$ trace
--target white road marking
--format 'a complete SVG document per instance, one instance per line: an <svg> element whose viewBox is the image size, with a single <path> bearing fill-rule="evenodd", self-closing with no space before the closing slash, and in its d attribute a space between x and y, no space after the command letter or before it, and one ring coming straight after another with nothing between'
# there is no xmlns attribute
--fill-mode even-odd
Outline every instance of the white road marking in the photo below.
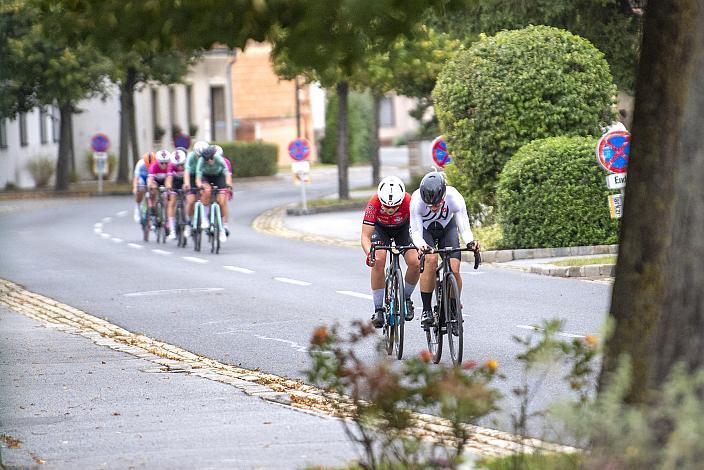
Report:
<svg viewBox="0 0 704 470"><path fill-rule="evenodd" d="M116 243L121 243L124 241L121 239L116 237L112 237L111 240Z"/></svg>
<svg viewBox="0 0 704 470"><path fill-rule="evenodd" d="M110 238L110 234L105 233L101 233L100 236L104 238Z"/></svg>
<svg viewBox="0 0 704 470"><path fill-rule="evenodd" d="M181 258L186 260L197 263L206 263L209 261L201 258L186 256L185 256Z"/></svg>
<svg viewBox="0 0 704 470"><path fill-rule="evenodd" d="M102 229L100 228L94 228L94 233L98 234L102 233Z"/></svg>
<svg viewBox="0 0 704 470"><path fill-rule="evenodd" d="M466 275L481 275L486 273L482 271L481 271L460 271L461 274Z"/></svg>
<svg viewBox="0 0 704 470"><path fill-rule="evenodd" d="M280 277L274 277L274 280L276 280L280 282L292 284L294 285L305 286L311 285L311 283L309 282L292 279L288 278Z"/></svg>
<svg viewBox="0 0 704 470"><path fill-rule="evenodd" d="M117 218L118 217L122 217L126 216L128 212L127 210L123 210L116 213Z"/></svg>
<svg viewBox="0 0 704 470"><path fill-rule="evenodd" d="M241 273L250 274L255 273L252 270L240 267L235 266L231 266L227 265L229 266L223 266L223 268L232 271Z"/></svg>
<svg viewBox="0 0 704 470"><path fill-rule="evenodd" d="M183 288L181 289L172 289L162 290L148 291L128 293L123 295L128 297L143 296L159 295L168 294L174 294L188 292L210 292L221 291L225 288Z"/></svg>
<svg viewBox="0 0 704 470"><path fill-rule="evenodd" d="M543 329L539 327L528 325L516 325L517 328L529 330L534 331L542 331ZM581 335L563 332L557 332L556 334L570 338L585 338L585 335Z"/></svg>
<svg viewBox="0 0 704 470"><path fill-rule="evenodd" d="M359 298L369 300L373 300L372 295L351 291L335 291L340 294Z"/></svg>
<svg viewBox="0 0 704 470"><path fill-rule="evenodd" d="M292 341L279 338L268 337L260 335L253 335L256 337L265 340L279 342L287 344L292 348L296 349L298 352L302 352L306 353L308 352L308 348L297 343Z"/></svg>
<svg viewBox="0 0 704 470"><path fill-rule="evenodd" d="M108 222L111 222L112 220L112 218L110 217L106 217L101 220L106 223Z"/></svg>
<svg viewBox="0 0 704 470"><path fill-rule="evenodd" d="M170 252L158 249L152 249L151 251L158 254L165 255L169 255L172 253Z"/></svg>
<svg viewBox="0 0 704 470"><path fill-rule="evenodd" d="M98 228L102 228L103 226L103 224L99 222L97 223L96 224L95 222L94 227Z"/></svg>
<svg viewBox="0 0 704 470"><path fill-rule="evenodd" d="M129 246L133 248L139 249L143 249L143 245L141 245L133 243L128 243L128 247Z"/></svg>

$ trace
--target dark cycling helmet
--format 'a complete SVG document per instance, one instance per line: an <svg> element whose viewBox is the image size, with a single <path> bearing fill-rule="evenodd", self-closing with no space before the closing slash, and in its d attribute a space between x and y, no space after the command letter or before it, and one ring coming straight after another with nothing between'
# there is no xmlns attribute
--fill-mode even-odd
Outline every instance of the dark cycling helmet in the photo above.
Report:
<svg viewBox="0 0 704 470"><path fill-rule="evenodd" d="M431 172L424 176L420 184L420 192L421 198L427 205L435 205L440 203L446 195L446 183L441 173L437 172Z"/></svg>
<svg viewBox="0 0 704 470"><path fill-rule="evenodd" d="M210 160L214 158L216 154L216 148L213 146L208 146L208 147L201 151L201 157L205 159L206 160Z"/></svg>

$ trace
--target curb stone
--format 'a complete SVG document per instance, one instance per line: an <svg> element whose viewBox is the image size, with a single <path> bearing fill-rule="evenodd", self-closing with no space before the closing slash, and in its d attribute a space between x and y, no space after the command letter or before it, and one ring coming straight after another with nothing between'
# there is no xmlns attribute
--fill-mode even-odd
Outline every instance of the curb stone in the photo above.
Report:
<svg viewBox="0 0 704 470"><path fill-rule="evenodd" d="M38 321L46 327L56 328L62 331L83 336L96 343L152 362L156 366L146 371L157 373L184 373L232 385L249 395L301 411L334 418L347 419L354 404L348 397L333 394L306 384L279 376L226 364L124 329L107 321L44 296L31 292L12 282L0 278L0 303L11 310ZM550 443L530 438L524 438L504 432L474 425L465 425L470 437L464 446L468 450L482 456L506 456L521 452L579 452L577 448ZM452 445L452 426L450 422L433 415L417 413L411 416L414 426L411 432L437 443Z"/></svg>
<svg viewBox="0 0 704 470"><path fill-rule="evenodd" d="M359 242L355 241L304 233L293 230L284 225L283 220L286 211L286 207L281 207L268 210L258 216L252 223L252 227L258 231L269 235L302 241L348 248L359 248Z"/></svg>
<svg viewBox="0 0 704 470"><path fill-rule="evenodd" d="M593 255L618 254L618 244L612 245L579 246L571 247L547 248L526 249L504 250L491 250L482 252L482 260L488 263L501 263L515 260L544 258L578 256Z"/></svg>

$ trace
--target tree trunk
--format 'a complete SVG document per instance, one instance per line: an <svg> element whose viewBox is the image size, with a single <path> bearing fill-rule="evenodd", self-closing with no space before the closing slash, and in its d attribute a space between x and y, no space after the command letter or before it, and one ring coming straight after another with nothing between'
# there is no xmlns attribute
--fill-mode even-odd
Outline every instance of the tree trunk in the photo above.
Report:
<svg viewBox="0 0 704 470"><path fill-rule="evenodd" d="M69 189L70 172L70 157L69 153L70 147L70 135L72 111L72 104L59 104L60 118L60 130L58 152L58 156L56 166L56 170L55 189L58 191Z"/></svg>
<svg viewBox="0 0 704 470"><path fill-rule="evenodd" d="M338 99L338 112L336 149L338 166L338 175L339 197L342 200L349 199L348 165L349 161L348 152L348 102L349 84L344 81L337 84L336 88Z"/></svg>
<svg viewBox="0 0 704 470"><path fill-rule="evenodd" d="M379 153L380 149L380 139L379 135L380 127L379 116L380 106L383 95L374 92L373 97L373 107L371 119L372 121L372 130L371 137L369 142L372 168L372 185L378 185L380 178L380 157Z"/></svg>
<svg viewBox="0 0 704 470"><path fill-rule="evenodd" d="M136 78L137 74L135 68L131 67L127 71L127 86L130 91L127 97L128 98L129 130L129 140L131 145L132 159L130 160L131 168L139 158L140 154L139 155L138 135L136 125L136 113L134 101L134 92L136 85Z"/></svg>
<svg viewBox="0 0 704 470"><path fill-rule="evenodd" d="M130 117L129 110L129 97L131 90L127 89L127 83L124 81L120 83L120 138L118 162L118 172L117 181L123 183L128 182L130 178L129 139L129 121Z"/></svg>
<svg viewBox="0 0 704 470"><path fill-rule="evenodd" d="M68 132L69 138L68 148L69 154L69 180L74 174L77 176L74 139L73 130L73 118L72 120L73 109L72 109L68 124L69 126Z"/></svg>
<svg viewBox="0 0 704 470"><path fill-rule="evenodd" d="M637 84L629 170L620 248L612 297L611 315L615 321L615 332L607 343L600 383L604 386L622 354L629 356L633 367L633 381L628 401L640 402L648 398L647 392L663 384L675 363L682 361L691 370L704 366L704 264L704 243L701 233L704 222L704 144L700 133L704 125L704 25L704 10L699 0L662 0L649 3L645 19L644 37Z"/></svg>

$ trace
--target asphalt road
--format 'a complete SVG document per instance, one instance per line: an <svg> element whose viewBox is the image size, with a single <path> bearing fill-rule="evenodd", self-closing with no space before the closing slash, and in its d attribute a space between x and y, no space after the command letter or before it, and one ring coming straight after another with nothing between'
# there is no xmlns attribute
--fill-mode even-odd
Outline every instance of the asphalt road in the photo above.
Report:
<svg viewBox="0 0 704 470"><path fill-rule="evenodd" d="M300 191L286 178L271 179L236 183L230 226L232 234L219 255L177 248L173 242L162 245L142 242L139 228L132 220L132 198L110 197L34 204L18 203L12 211L0 212L0 276L129 329L227 363L301 379L308 362L306 348L312 329L320 324L345 323L370 317L369 274L361 250L319 245L263 235L250 228L253 219L267 209L297 200ZM515 357L520 350L511 337L528 334L527 326L540 323L544 319L563 318L566 338L598 333L606 315L611 287L600 283L527 274L484 266L474 273L469 265L463 265L465 322L465 358L480 361L496 359L507 379L499 385L508 398L522 375ZM534 404L537 408L566 395L566 387L559 381L560 371L553 371L537 392ZM415 356L427 346L417 319L406 327L405 357ZM336 173L318 174L308 191L311 197L326 195L336 189ZM368 185L368 169L352 170L352 185ZM497 426L510 431L507 411L498 415ZM414 295L416 305L421 305L418 291ZM450 361L447 349L442 362ZM542 429L536 425L534 434L541 434Z"/></svg>

